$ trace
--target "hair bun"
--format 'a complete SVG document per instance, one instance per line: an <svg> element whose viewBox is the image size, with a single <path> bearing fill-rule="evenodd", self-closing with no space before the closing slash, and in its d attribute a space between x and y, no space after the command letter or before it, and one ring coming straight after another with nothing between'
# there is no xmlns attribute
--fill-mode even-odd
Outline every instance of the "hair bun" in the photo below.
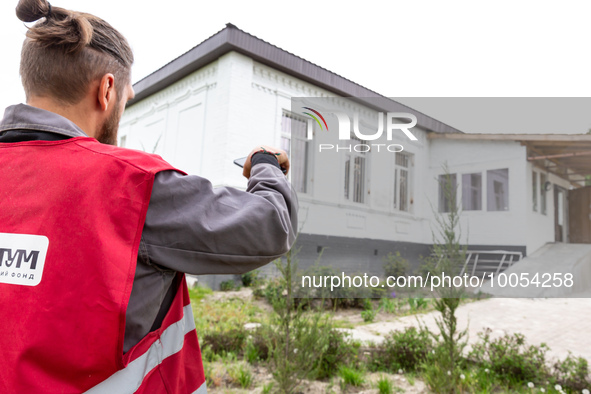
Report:
<svg viewBox="0 0 591 394"><path fill-rule="evenodd" d="M16 14L19 19L24 22L33 22L38 20L44 17L48 16L51 10L51 6L48 1L44 0L20 0L16 8Z"/></svg>
<svg viewBox="0 0 591 394"><path fill-rule="evenodd" d="M36 42L43 47L54 47L59 46L71 53L79 52L92 42L93 34L93 27L88 17L97 19L93 15L68 10L57 7L52 8L47 0L20 0L16 8L16 12L19 19L25 22L33 22L44 17L49 19L44 23L38 23L28 29L27 38Z"/></svg>

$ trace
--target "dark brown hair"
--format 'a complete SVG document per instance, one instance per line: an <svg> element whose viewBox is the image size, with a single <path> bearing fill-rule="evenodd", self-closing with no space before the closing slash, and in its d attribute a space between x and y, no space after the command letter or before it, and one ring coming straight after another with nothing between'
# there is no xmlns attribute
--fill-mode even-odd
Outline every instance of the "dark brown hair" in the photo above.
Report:
<svg viewBox="0 0 591 394"><path fill-rule="evenodd" d="M48 96L66 104L75 104L82 100L91 82L101 78L105 73L112 73L115 77L115 88L120 101L124 89L130 81L130 73L133 60L133 54L127 40L115 29L105 21L93 15L51 6L46 0L20 0L16 8L16 13L19 19L25 22L32 22L44 19L29 27L22 47L20 73L27 99L32 96Z"/></svg>

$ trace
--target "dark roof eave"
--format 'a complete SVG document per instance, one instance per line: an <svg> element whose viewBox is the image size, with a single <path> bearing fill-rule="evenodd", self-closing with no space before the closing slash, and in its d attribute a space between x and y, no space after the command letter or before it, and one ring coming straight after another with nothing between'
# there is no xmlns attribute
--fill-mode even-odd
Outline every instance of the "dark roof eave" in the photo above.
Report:
<svg viewBox="0 0 591 394"><path fill-rule="evenodd" d="M228 29L224 29L201 43L184 54L134 84L135 98L129 101L127 105L130 106L157 92L178 81L197 70L214 61L226 53L232 50L231 46L225 37Z"/></svg>
<svg viewBox="0 0 591 394"><path fill-rule="evenodd" d="M128 107L176 82L214 61L228 52L235 51L243 54L263 64L344 97L351 97L356 101L379 111L390 112L412 112L417 116L418 124L425 129L439 133L462 133L456 129L408 107L305 60L247 33L228 23L227 27L153 73L134 84L135 98L128 102Z"/></svg>

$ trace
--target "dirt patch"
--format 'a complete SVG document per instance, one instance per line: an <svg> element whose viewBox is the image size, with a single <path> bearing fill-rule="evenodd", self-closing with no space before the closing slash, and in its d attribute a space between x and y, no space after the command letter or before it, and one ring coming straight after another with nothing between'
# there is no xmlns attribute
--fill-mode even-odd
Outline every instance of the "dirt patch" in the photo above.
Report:
<svg viewBox="0 0 591 394"><path fill-rule="evenodd" d="M298 393L307 394L322 394L326 393L343 394L353 393L378 394L377 384L378 380L385 377L390 380L394 388L393 392L418 394L421 393L429 393L422 381L413 378L409 379L403 375L383 373L370 373L365 376L366 383L363 386L357 387L348 386L341 389L341 378L336 378L331 382L323 382L315 381L311 382L305 381L303 384L303 389Z"/></svg>
<svg viewBox="0 0 591 394"><path fill-rule="evenodd" d="M393 393L401 393L418 394L429 393L425 385L421 380L408 376L398 374L378 373L369 373L365 375L365 382L362 386L356 387L350 386L342 387L341 379L337 377L330 380L322 381L313 381L303 380L300 385L294 392L298 394L323 394L327 393L340 394L349 394L356 393L375 394L379 393L377 386L378 379L385 378L390 380L394 389ZM253 377L253 384L248 388L241 388L237 382L233 381L231 375L228 371L233 367L233 364L215 363L211 363L209 375L212 383L208 383L208 393L213 394L231 394L262 393L265 387L274 382L271 374L263 365L250 366Z"/></svg>

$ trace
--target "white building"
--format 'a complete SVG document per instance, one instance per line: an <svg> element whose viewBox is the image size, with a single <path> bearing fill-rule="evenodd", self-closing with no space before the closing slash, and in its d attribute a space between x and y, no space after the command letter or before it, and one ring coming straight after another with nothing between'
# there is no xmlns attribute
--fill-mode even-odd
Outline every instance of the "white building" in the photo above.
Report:
<svg viewBox="0 0 591 394"><path fill-rule="evenodd" d="M417 264L419 255L426 256L432 243L436 211L442 211L445 203L437 182L445 162L458 188L458 198L463 207L461 226L464 237L472 250L503 250L530 254L548 242L591 242L589 219L589 188L582 188L591 168L584 156L591 149L591 135L482 135L464 134L445 124L393 101L240 30L231 24L227 27L134 85L136 98L128 105L120 125L120 145L156 153L180 169L210 179L214 185L245 188L246 181L232 159L245 156L257 142L292 148L292 183L299 193L300 209L300 260L310 263L323 250L323 260L341 262L349 269L380 271L383 255L397 251ZM418 138L412 142L402 133L395 134L390 142L404 145L401 153L319 152L319 144L328 142L328 135L315 126L313 142L305 138L309 119L291 104L293 96L310 98L320 113L338 110L359 112L361 125L366 129L376 128L378 113L401 112L414 114L418 122L411 132ZM329 128L333 129L337 118L326 116ZM384 136L373 143L387 142Z"/></svg>

